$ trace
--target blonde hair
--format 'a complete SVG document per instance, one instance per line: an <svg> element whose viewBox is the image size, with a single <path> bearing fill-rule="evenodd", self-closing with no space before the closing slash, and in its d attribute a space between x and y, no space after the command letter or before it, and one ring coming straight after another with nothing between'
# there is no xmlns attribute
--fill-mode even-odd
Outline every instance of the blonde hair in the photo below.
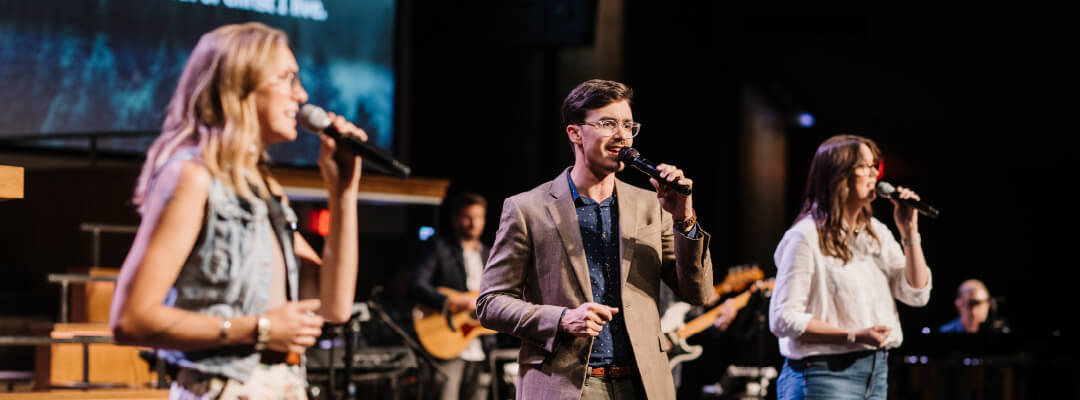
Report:
<svg viewBox="0 0 1080 400"><path fill-rule="evenodd" d="M842 220L844 204L850 194L855 165L860 161L860 146L864 144L868 146L875 160L867 160L876 163L881 159L881 153L874 140L854 135L836 135L823 142L818 148L811 164L802 209L797 221L808 216L813 218L819 234L819 245L825 255L841 258L846 264L854 256L846 240L858 225L869 227L873 214L871 206L867 204L859 210L855 227L845 227ZM873 229L865 229L874 240L879 240Z"/></svg>
<svg viewBox="0 0 1080 400"><path fill-rule="evenodd" d="M161 134L150 147L136 185L132 203L141 208L155 174L173 155L184 148L198 146L204 164L210 175L219 180L245 198L253 197L252 185L258 190L261 197L266 197L266 185L259 176L249 176L245 171L254 170L265 156L259 149L263 148L255 99L252 92L270 78L270 72L262 67L270 64L277 51L288 48L288 39L284 32L257 22L225 25L203 35L192 52L184 68L176 89L167 107ZM275 186L263 167L259 172Z"/></svg>

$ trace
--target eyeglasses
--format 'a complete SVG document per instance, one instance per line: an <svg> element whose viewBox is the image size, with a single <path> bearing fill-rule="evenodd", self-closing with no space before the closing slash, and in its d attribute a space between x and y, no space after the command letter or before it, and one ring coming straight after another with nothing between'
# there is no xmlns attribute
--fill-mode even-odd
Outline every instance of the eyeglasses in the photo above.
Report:
<svg viewBox="0 0 1080 400"><path fill-rule="evenodd" d="M591 122L585 121L574 125L590 125L597 129L598 132L605 136L613 136L620 128L620 123L612 119L605 119L599 121ZM641 123L630 121L625 121L621 123L621 129L630 132L629 138L636 137L640 131Z"/></svg>
<svg viewBox="0 0 1080 400"><path fill-rule="evenodd" d="M869 176L871 175L871 170L873 170L873 175L877 175L882 168L883 167L881 162L871 164L860 164L855 166L854 169L855 175L862 177Z"/></svg>
<svg viewBox="0 0 1080 400"><path fill-rule="evenodd" d="M966 304L969 309L974 308L981 305L990 303L988 302L990 301L985 299L981 300L974 299L966 301Z"/></svg>
<svg viewBox="0 0 1080 400"><path fill-rule="evenodd" d="M289 89L295 89L301 86L301 82L300 77L297 72L293 71L287 71L277 77L277 81L273 84L278 85L287 82Z"/></svg>

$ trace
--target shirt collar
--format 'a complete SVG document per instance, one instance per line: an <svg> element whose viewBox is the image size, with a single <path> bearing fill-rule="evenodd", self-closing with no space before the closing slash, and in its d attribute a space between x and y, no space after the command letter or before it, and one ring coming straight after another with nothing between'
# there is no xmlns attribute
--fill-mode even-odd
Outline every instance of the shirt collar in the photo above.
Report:
<svg viewBox="0 0 1080 400"><path fill-rule="evenodd" d="M571 170L567 170L566 174L568 183L574 203L593 204L598 204L602 206L609 206L615 203L616 193L614 190L612 196L600 202L598 202L592 199L581 196L577 190L570 174Z"/></svg>

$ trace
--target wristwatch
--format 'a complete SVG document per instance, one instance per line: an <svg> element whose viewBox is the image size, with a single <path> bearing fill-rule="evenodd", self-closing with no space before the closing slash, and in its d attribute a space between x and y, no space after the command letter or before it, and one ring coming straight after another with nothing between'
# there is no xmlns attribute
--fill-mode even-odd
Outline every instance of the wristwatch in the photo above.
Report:
<svg viewBox="0 0 1080 400"><path fill-rule="evenodd" d="M685 233L691 229L696 223L697 218L696 213L692 209L691 215L687 217L681 221L676 221L674 224L675 228Z"/></svg>
<svg viewBox="0 0 1080 400"><path fill-rule="evenodd" d="M270 339L270 334L271 324L269 318L261 315L257 318L255 351L260 351L265 350Z"/></svg>
<svg viewBox="0 0 1080 400"><path fill-rule="evenodd" d="M230 319L223 317L222 322L221 328L219 333L219 337L222 346L228 345L228 337L229 331L232 325Z"/></svg>

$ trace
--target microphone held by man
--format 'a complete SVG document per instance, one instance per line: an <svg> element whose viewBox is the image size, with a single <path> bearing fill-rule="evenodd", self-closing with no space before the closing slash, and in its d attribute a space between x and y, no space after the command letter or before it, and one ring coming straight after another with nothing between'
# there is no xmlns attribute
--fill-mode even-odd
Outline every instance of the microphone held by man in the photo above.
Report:
<svg viewBox="0 0 1080 400"><path fill-rule="evenodd" d="M301 126L306 130L316 133L322 133L334 139L343 150L352 154L359 155L369 162L391 174L403 179L408 177L411 173L411 168L397 160L374 145L352 136L342 135L334 128L328 115L322 108L311 104L305 104L301 108L298 120Z"/></svg>
<svg viewBox="0 0 1080 400"><path fill-rule="evenodd" d="M631 147L622 147L619 151L618 159L626 164L635 168L665 185L670 187L680 193L688 196L693 192L690 186L680 184L676 182L669 182L662 178L660 172L653 163L642 157L638 151Z"/></svg>

